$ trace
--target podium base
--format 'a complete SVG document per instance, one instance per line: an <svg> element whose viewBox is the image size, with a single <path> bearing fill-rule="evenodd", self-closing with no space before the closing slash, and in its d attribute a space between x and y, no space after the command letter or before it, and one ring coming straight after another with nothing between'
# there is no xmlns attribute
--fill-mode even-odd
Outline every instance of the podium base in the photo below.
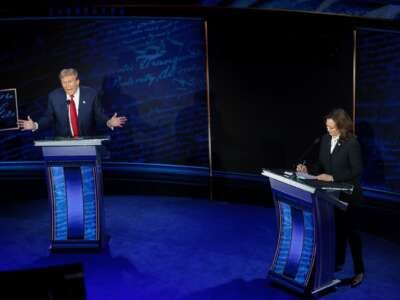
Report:
<svg viewBox="0 0 400 300"><path fill-rule="evenodd" d="M311 295L316 296L320 294L322 294L328 291L336 286L342 282L338 279L334 279L328 283L325 284L313 289L311 288L307 288L306 286L298 284L297 282L286 277L271 271L268 272L268 277L274 282L289 289L290 290L303 295Z"/></svg>
<svg viewBox="0 0 400 300"><path fill-rule="evenodd" d="M64 242L56 241L58 242L53 241L49 248L49 251L53 253L68 252L99 252L103 249L105 245L99 241L62 241Z"/></svg>
<svg viewBox="0 0 400 300"><path fill-rule="evenodd" d="M337 279L335 279L330 282L330 283L320 287L318 289L311 291L312 296L313 295L316 295L321 293L329 289L334 287L340 283L341 283L341 280Z"/></svg>

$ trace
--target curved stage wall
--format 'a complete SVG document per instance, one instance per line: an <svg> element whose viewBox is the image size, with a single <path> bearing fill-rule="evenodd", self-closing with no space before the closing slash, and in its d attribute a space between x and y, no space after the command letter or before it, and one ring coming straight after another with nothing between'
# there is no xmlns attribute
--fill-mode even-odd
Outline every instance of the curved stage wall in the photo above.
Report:
<svg viewBox="0 0 400 300"><path fill-rule="evenodd" d="M53 89L59 87L58 73L62 68L73 67L79 71L81 84L92 87L98 90L106 112L111 116L114 112L127 116L129 121L124 128L106 133L111 135L113 142L108 144L109 160L131 162L192 165L208 167L208 116L206 94L206 59L204 23L201 19L143 18L118 19L66 19L1 21L0 33L5 41L0 52L0 86L17 88L21 117L25 118L29 115L35 120L44 113L47 103L47 94ZM1 161L41 160L41 153L32 146L32 141L51 135L50 131L35 134L13 131L0 134Z"/></svg>
<svg viewBox="0 0 400 300"><path fill-rule="evenodd" d="M356 120L356 131L363 147L364 161L364 188L369 194L381 196L388 200L400 201L400 125L398 121L400 114L400 104L399 100L400 94L400 31L386 31L364 28L357 31L357 92L355 112Z"/></svg>
<svg viewBox="0 0 400 300"><path fill-rule="evenodd" d="M239 182L249 190L264 183L259 175L261 168L291 168L303 151L325 130L322 117L333 108L342 107L351 112L353 105L353 78L354 30L358 31L357 58L356 113L357 133L365 148L366 168L365 187L380 193L372 196L379 199L383 190L392 201L397 199L396 164L389 168L383 163L377 173L370 163L377 162L379 155L368 146L377 141L379 131L389 133L383 123L394 118L395 109L377 123L375 105L382 107L383 103L371 104L378 96L368 92L371 86L379 86L385 75L395 79L398 73L385 73L387 53L397 54L392 45L380 49L381 76L375 77L368 53L378 48L385 36L398 34L381 32L386 29L398 29L392 23L348 18L341 16L328 16L297 13L237 10L223 13L219 12L196 18L157 17L79 18L42 18L1 20L0 32L5 42L0 51L0 88L17 88L21 118L29 115L36 120L46 108L47 92L59 86L58 73L62 67L76 67L80 73L81 84L96 88L109 115L115 112L126 115L129 121L125 128L109 132L113 142L107 144L104 167L106 180L108 173L112 178L189 183L198 184L209 187L208 175L212 172L214 182L221 180L232 188ZM27 132L0 132L1 178L27 177L40 175L41 152L32 146L34 140L51 135L50 131L34 134ZM383 161L396 161L394 139L387 139L374 150L385 148ZM366 120L376 129L374 142L360 124ZM378 38L359 30L367 24L382 29L374 33ZM386 89L387 99L396 95L396 89ZM391 127L391 134L396 134L396 127ZM208 92L207 75L209 69L209 87Z"/></svg>

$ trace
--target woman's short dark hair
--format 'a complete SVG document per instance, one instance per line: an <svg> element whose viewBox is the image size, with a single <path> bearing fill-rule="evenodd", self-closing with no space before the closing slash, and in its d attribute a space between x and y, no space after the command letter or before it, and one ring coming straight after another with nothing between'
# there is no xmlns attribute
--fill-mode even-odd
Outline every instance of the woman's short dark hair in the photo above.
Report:
<svg viewBox="0 0 400 300"><path fill-rule="evenodd" d="M344 139L346 139L352 136L354 136L353 127L353 122L351 118L347 112L343 109L340 108L332 110L328 115L325 116L325 121L328 119L332 119L335 123L340 133L340 137Z"/></svg>

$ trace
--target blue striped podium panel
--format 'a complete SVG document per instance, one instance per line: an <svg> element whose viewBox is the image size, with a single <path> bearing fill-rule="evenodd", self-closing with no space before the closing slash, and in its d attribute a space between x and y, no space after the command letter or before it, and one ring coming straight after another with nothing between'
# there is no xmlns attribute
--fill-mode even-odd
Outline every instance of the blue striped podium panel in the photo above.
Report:
<svg viewBox="0 0 400 300"><path fill-rule="evenodd" d="M336 197L339 191L352 192L352 186L337 184L321 183L311 180L298 179L295 174L286 172L263 170L262 175L269 178L275 205L279 232L277 240L275 254L268 274L271 279L296 292L316 294L341 282L334 278L335 260L335 229L334 208L346 209L347 204Z"/></svg>
<svg viewBox="0 0 400 300"><path fill-rule="evenodd" d="M48 193L51 211L51 235L50 250L54 251L59 250L83 250L88 249L97 250L102 248L104 244L104 230L102 196L102 179L101 158L98 149L107 138L92 138L88 139L39 140L35 142L35 146L41 147L46 166Z"/></svg>

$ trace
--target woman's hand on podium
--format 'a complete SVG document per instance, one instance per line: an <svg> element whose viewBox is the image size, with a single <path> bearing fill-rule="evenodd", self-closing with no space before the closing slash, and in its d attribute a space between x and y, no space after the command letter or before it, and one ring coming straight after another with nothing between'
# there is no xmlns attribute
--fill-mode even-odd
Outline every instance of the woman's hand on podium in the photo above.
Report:
<svg viewBox="0 0 400 300"><path fill-rule="evenodd" d="M308 170L306 165L302 164L298 164L296 167L296 172L307 173L308 173Z"/></svg>
<svg viewBox="0 0 400 300"><path fill-rule="evenodd" d="M321 174L317 176L317 179L323 181L329 182L333 182L334 181L333 176L332 176L328 174Z"/></svg>

